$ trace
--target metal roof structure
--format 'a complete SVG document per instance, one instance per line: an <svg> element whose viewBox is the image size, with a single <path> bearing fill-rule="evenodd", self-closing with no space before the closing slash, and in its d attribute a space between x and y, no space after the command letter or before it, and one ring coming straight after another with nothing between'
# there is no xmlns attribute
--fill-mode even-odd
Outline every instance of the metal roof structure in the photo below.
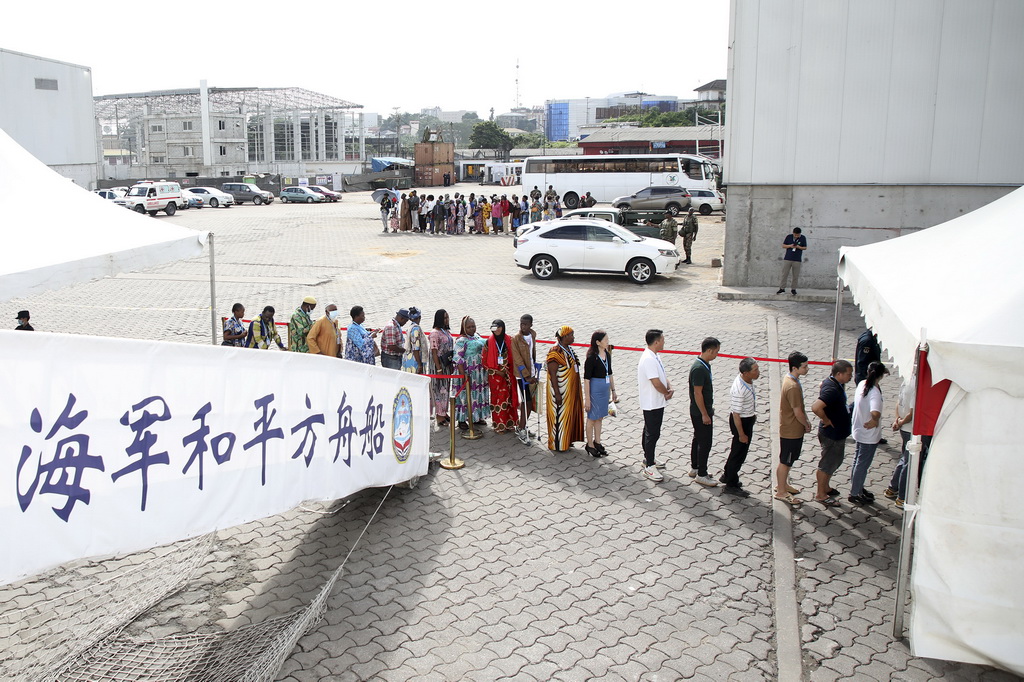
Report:
<svg viewBox="0 0 1024 682"><path fill-rule="evenodd" d="M208 91L211 112L230 113L241 113L243 108L250 111L263 110L310 110L332 109L339 110L363 108L359 104L302 88L222 88L210 87ZM134 111L142 111L148 106L150 113L185 114L200 112L200 88L183 89L104 95L94 97L97 117L113 119L116 115L121 118L130 117Z"/></svg>
<svg viewBox="0 0 1024 682"><path fill-rule="evenodd" d="M702 126L672 127L655 127L641 128L637 127L623 128L608 128L594 131L581 140L579 144L617 142L671 142L683 140L697 140L704 141L719 140L723 134L717 125L704 125Z"/></svg>

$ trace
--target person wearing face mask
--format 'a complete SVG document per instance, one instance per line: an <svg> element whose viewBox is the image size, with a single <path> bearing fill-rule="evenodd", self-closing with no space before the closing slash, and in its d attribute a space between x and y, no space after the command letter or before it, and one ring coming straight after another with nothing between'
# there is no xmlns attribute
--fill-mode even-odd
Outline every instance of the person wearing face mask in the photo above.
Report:
<svg viewBox="0 0 1024 682"><path fill-rule="evenodd" d="M308 353L337 358L343 357L343 343L340 329L338 325L338 310L336 304L332 303L325 307L324 315L315 321L307 334Z"/></svg>
<svg viewBox="0 0 1024 682"><path fill-rule="evenodd" d="M308 352L307 340L307 336L312 326L312 320L310 313L316 306L317 302L315 298L308 296L303 299L299 308L297 308L291 317L289 323L289 350L293 352Z"/></svg>
<svg viewBox="0 0 1024 682"><path fill-rule="evenodd" d="M467 430L469 418L473 420L475 425L483 426L490 415L490 399L487 373L482 364L482 358L485 347L485 341L477 332L475 320L469 316L462 318L459 337L454 344L455 373L466 379L454 379L452 390L457 393L456 412L456 420L460 429Z"/></svg>
<svg viewBox="0 0 1024 682"><path fill-rule="evenodd" d="M516 431L518 425L519 415L518 390L513 382L511 337L506 334L504 322L499 319L492 322L491 329L492 335L487 341L483 357L483 365L487 372L490 391L491 417L494 430L499 433Z"/></svg>

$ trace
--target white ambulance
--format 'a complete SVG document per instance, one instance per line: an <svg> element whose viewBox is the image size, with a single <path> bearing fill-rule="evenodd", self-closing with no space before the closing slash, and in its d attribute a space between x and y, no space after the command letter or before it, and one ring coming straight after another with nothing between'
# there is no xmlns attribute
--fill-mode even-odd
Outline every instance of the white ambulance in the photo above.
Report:
<svg viewBox="0 0 1024 682"><path fill-rule="evenodd" d="M142 181L132 187L122 201L117 201L130 209L140 213L148 213L154 217L159 211L163 211L169 216L174 215L182 198L181 189L178 183L163 181Z"/></svg>

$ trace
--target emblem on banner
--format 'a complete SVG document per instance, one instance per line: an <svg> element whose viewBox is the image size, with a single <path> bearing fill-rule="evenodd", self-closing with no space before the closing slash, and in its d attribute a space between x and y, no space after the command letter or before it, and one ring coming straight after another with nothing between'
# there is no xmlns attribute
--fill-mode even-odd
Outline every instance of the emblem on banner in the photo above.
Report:
<svg viewBox="0 0 1024 682"><path fill-rule="evenodd" d="M413 426L412 399L407 389L403 387L395 396L393 408L392 431L392 443L395 456L400 463L405 463L410 455L413 437Z"/></svg>

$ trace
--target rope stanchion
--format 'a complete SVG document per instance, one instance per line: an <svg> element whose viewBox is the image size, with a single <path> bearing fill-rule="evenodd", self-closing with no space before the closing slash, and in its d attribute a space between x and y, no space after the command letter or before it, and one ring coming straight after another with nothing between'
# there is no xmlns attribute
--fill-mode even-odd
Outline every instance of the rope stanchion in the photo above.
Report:
<svg viewBox="0 0 1024 682"><path fill-rule="evenodd" d="M466 390L467 416L468 431L462 432L462 438L468 440L476 440L482 438L483 434L475 430L474 425L471 390L469 390L469 380L467 375L462 375L463 383L462 390Z"/></svg>
<svg viewBox="0 0 1024 682"><path fill-rule="evenodd" d="M449 413L452 417L449 419L450 431L450 449L449 460L440 460L440 466L447 470L457 470L462 468L466 465L464 461L455 457L455 420L456 398L454 394L450 398L450 406Z"/></svg>

